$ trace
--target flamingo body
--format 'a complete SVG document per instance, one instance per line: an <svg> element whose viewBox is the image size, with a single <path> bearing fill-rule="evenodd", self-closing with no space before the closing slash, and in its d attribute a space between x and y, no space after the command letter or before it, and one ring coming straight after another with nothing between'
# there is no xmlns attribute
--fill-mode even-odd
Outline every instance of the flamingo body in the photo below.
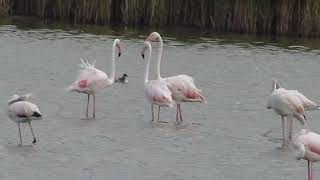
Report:
<svg viewBox="0 0 320 180"><path fill-rule="evenodd" d="M42 119L42 115L39 109L36 105L32 103L27 101L29 99L30 95L25 95L21 96L17 95L13 95L11 99L8 102L8 107L7 114L10 119L18 124L18 128L20 137L20 144L22 144L22 140L20 128L20 123L28 123L32 133L33 137L33 142L31 143L36 143L36 138L35 138L33 130L31 126L31 121L33 120L37 120Z"/></svg>
<svg viewBox="0 0 320 180"><path fill-rule="evenodd" d="M110 77L104 72L94 67L94 63L90 64L88 61L84 61L81 59L80 67L82 68L79 73L78 77L76 79L67 89L69 91L73 91L81 93L86 94L88 95L86 113L86 118L88 118L88 109L90 97L90 95L93 95L94 102L93 103L93 118L95 118L95 96L97 92L113 84L115 80L115 51L117 48L118 52L118 58L119 58L122 52L119 39L115 39L113 44L112 63L112 71Z"/></svg>
<svg viewBox="0 0 320 180"><path fill-rule="evenodd" d="M308 180L312 180L313 178L312 162L316 162L320 161L320 135L305 129L302 129L297 135L293 143L293 147L295 151L296 157L299 161L299 159L304 159L308 161Z"/></svg>

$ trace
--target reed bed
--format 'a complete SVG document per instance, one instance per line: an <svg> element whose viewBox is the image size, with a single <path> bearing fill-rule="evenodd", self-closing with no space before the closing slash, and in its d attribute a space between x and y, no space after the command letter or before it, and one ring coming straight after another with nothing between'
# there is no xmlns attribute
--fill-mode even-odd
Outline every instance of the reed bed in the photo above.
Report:
<svg viewBox="0 0 320 180"><path fill-rule="evenodd" d="M217 32L236 32L243 33L274 34L272 35L282 34L300 36L320 36L320 0L216 0L0 0L0 15L12 14L37 16L44 19L50 19L62 21L66 21L76 24L120 24L134 26L185 26L196 27Z"/></svg>

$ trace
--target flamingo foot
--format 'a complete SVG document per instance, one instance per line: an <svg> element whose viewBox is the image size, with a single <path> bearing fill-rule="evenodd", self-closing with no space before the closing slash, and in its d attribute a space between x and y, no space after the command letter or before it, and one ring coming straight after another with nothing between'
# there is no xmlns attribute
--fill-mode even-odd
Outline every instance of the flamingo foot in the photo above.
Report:
<svg viewBox="0 0 320 180"><path fill-rule="evenodd" d="M32 142L32 144L35 144L37 142L35 137Z"/></svg>

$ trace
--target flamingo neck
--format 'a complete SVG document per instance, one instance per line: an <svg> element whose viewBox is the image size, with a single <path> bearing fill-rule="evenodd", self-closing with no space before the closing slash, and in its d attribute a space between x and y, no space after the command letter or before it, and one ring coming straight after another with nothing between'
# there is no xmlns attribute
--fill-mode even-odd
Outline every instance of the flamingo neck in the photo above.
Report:
<svg viewBox="0 0 320 180"><path fill-rule="evenodd" d="M163 46L163 41L160 35L159 37L160 47L157 58L157 63L156 74L157 78L156 76L157 79L162 79L160 73L160 69L162 56Z"/></svg>
<svg viewBox="0 0 320 180"><path fill-rule="evenodd" d="M145 68L144 81L145 85L148 81L149 69L151 58L152 50L150 46L149 49L148 56Z"/></svg>
<svg viewBox="0 0 320 180"><path fill-rule="evenodd" d="M115 53L116 49L115 51L116 47L116 43L115 41L113 45L112 60L112 65L111 69L112 67L110 78L110 79L113 83L115 79L115 68L116 64L115 66L116 62L116 56L115 58L116 54Z"/></svg>

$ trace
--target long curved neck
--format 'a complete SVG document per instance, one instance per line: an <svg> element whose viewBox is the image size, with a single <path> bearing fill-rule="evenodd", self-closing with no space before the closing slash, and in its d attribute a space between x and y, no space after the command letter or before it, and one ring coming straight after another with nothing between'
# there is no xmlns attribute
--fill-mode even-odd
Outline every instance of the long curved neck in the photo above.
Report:
<svg viewBox="0 0 320 180"><path fill-rule="evenodd" d="M163 42L161 36L159 36L160 47L158 48L160 48L158 53L157 60L157 64L156 73L157 79L161 79L160 70L162 56L163 46Z"/></svg>
<svg viewBox="0 0 320 180"><path fill-rule="evenodd" d="M115 41L113 45L112 60L112 65L111 69L112 67L110 78L110 79L113 83L115 79L115 68L116 64L115 66L116 60L115 58L116 54L115 53L116 49L115 51L116 47L116 43Z"/></svg>
<svg viewBox="0 0 320 180"><path fill-rule="evenodd" d="M146 63L145 70L144 79L144 83L147 83L148 81L149 69L151 58L152 49L150 48L149 47L148 59Z"/></svg>

